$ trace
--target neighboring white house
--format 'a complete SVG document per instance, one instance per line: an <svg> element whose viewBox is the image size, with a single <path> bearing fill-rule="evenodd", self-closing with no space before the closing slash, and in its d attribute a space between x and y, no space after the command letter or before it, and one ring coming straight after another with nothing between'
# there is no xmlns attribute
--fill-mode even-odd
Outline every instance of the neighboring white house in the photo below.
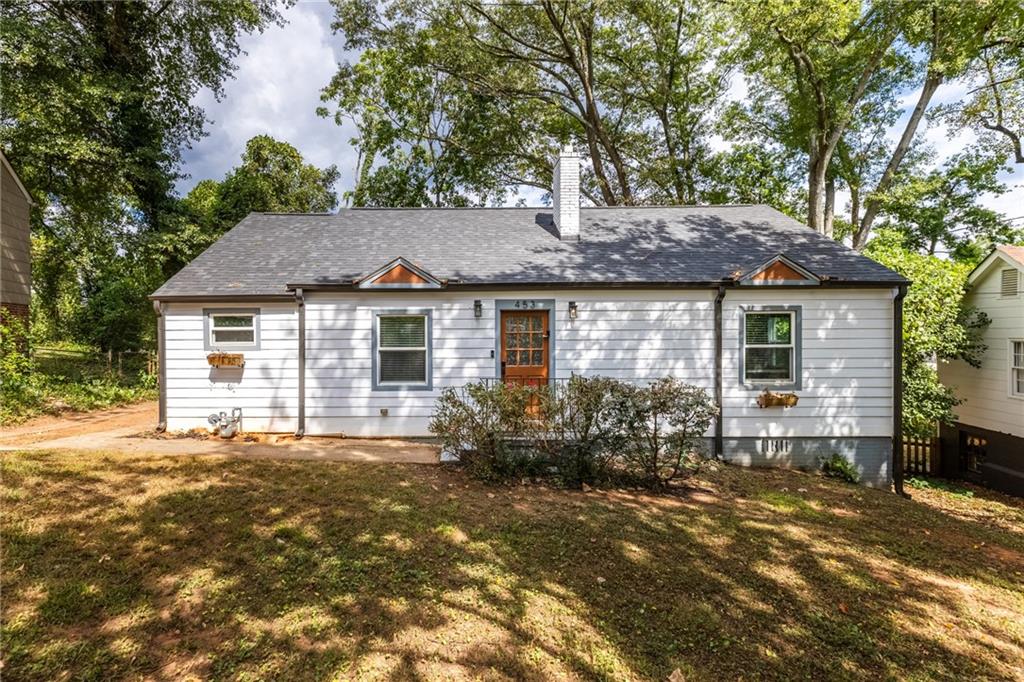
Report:
<svg viewBox="0 0 1024 682"><path fill-rule="evenodd" d="M939 364L939 377L964 402L957 408L958 423L942 428L943 458L953 466L944 467L948 474L960 475L992 487L1024 495L1024 247L999 246L971 273L965 303L978 309L992 319L981 340L987 346L980 369L961 361L945 362Z"/></svg>
<svg viewBox="0 0 1024 682"><path fill-rule="evenodd" d="M818 457L838 452L852 458L869 484L886 485L892 478L893 434L898 431L898 334L904 278L767 206L639 207L579 208L578 157L564 151L557 164L553 208L347 209L333 215L252 214L152 295L160 316L162 367L161 426L174 430L205 426L207 414L241 408L246 429L357 436L424 436L439 389L494 377L533 382L563 379L577 373L641 381L671 375L708 389L723 411L708 441L720 456L740 463L814 467ZM756 399L766 389L797 394L797 406L760 408Z"/></svg>

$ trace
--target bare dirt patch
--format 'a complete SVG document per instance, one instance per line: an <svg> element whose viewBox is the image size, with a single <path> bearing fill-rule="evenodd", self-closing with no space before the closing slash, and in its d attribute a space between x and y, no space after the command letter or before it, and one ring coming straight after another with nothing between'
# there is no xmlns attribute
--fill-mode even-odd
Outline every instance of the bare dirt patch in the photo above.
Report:
<svg viewBox="0 0 1024 682"><path fill-rule="evenodd" d="M130 428L137 428L141 429L156 423L158 407L156 401L146 401L127 406L94 412L70 412L55 416L46 416L35 418L15 427L7 428L0 428L0 446L22 446L57 439Z"/></svg>

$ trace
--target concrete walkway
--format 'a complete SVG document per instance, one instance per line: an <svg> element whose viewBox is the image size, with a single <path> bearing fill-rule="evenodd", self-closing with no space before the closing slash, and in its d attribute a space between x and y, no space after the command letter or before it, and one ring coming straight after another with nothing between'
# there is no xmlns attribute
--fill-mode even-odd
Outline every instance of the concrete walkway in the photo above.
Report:
<svg viewBox="0 0 1024 682"><path fill-rule="evenodd" d="M172 455L207 455L241 457L257 459L422 463L438 463L438 448L427 443L393 440L308 437L298 440L285 436L273 442L244 442L240 437L233 440L159 437L147 433L154 421L148 418L153 405L147 403L125 408L70 417L66 419L48 418L0 432L0 452L51 450L101 450L135 454Z"/></svg>

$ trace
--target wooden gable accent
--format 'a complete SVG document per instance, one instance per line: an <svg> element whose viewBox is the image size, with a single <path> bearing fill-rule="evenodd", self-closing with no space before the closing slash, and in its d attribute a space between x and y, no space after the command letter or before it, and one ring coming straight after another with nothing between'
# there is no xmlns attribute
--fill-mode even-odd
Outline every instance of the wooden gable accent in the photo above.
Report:
<svg viewBox="0 0 1024 682"><path fill-rule="evenodd" d="M357 282L358 288L442 288L446 282L437 279L421 268L403 258L398 258L368 275Z"/></svg>
<svg viewBox="0 0 1024 682"><path fill-rule="evenodd" d="M819 277L802 266L781 254L741 275L737 279L740 284L751 286L764 285L818 285L821 281Z"/></svg>
<svg viewBox="0 0 1024 682"><path fill-rule="evenodd" d="M767 281L782 281L805 280L806 277L782 261L776 261L760 272L750 277L750 281L756 282Z"/></svg>
<svg viewBox="0 0 1024 682"><path fill-rule="evenodd" d="M374 280L372 284L393 284L422 285L431 284L428 280L408 268L403 263L398 265L384 273Z"/></svg>

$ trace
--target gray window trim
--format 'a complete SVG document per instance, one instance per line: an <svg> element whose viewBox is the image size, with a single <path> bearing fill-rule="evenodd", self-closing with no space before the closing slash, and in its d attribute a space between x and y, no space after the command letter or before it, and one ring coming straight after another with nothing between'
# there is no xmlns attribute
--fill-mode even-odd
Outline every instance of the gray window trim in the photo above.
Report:
<svg viewBox="0 0 1024 682"><path fill-rule="evenodd" d="M373 309L372 350L372 391L420 390L425 391L433 391L433 343L432 308L387 308L387 309ZM420 315L426 317L426 383L381 383L379 379L379 317L393 315Z"/></svg>
<svg viewBox="0 0 1024 682"><path fill-rule="evenodd" d="M261 336L261 308L203 308L203 317L204 349L208 351L235 350L247 350L256 351L260 350ZM254 341L251 343L223 343L213 344L211 336L211 315L253 315Z"/></svg>
<svg viewBox="0 0 1024 682"><path fill-rule="evenodd" d="M495 348L494 352L495 362L495 378L501 378L501 310L547 310L549 318L549 379L555 379L557 375L555 360L556 356L556 341L555 308L557 303L556 299L537 299L526 297L512 299L498 299L494 300L495 308ZM537 307L527 308L521 307L522 301L530 301L535 303Z"/></svg>
<svg viewBox="0 0 1024 682"><path fill-rule="evenodd" d="M738 350L739 382L741 386L751 389L764 389L801 390L802 384L802 305L740 305L738 309L740 314L739 327ZM748 381L745 376L745 320L747 312L754 313L789 312L793 314L794 364L792 381Z"/></svg>

